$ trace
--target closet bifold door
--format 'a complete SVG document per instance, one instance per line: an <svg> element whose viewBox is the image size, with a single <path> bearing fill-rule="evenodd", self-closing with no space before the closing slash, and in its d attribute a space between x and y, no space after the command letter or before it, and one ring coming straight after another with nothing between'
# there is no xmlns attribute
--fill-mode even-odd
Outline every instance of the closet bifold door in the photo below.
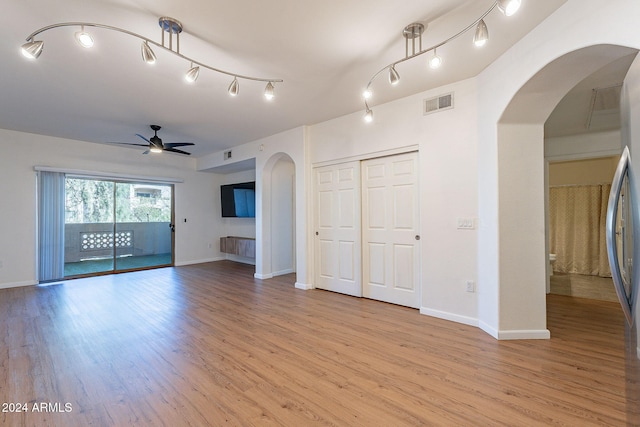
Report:
<svg viewBox="0 0 640 427"><path fill-rule="evenodd" d="M638 260L637 252L640 248L640 243L638 239L639 232L638 227L640 223L638 215L638 200L631 167L631 162L629 150L626 146L617 167L612 184L608 205L606 220L606 239L608 256L616 292L627 321L630 326L634 323L635 308L637 303L638 284L640 269L634 268L633 263L634 259Z"/></svg>

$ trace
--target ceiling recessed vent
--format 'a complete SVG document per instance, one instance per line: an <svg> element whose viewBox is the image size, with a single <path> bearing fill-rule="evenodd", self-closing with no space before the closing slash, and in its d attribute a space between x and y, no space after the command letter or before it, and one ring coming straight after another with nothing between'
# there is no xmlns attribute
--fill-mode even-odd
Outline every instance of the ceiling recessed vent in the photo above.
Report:
<svg viewBox="0 0 640 427"><path fill-rule="evenodd" d="M453 108L453 93L448 93L440 96L424 100L424 108L423 113L424 115L429 114L436 112Z"/></svg>
<svg viewBox="0 0 640 427"><path fill-rule="evenodd" d="M228 160L232 158L232 151L230 150L224 152L224 160Z"/></svg>

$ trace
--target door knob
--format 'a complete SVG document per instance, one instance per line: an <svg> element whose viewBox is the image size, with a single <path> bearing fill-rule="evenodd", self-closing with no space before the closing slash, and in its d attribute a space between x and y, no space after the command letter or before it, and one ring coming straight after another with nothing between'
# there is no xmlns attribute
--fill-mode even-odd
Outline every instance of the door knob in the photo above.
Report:
<svg viewBox="0 0 640 427"><path fill-rule="evenodd" d="M415 235L415 240L419 241L421 237L419 236L421 235Z"/></svg>

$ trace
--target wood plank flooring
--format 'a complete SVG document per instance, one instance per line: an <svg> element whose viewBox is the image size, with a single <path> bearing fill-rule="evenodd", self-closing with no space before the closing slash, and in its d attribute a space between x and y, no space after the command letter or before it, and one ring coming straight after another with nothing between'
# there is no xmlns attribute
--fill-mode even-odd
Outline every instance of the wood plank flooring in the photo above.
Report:
<svg viewBox="0 0 640 427"><path fill-rule="evenodd" d="M47 286L0 290L0 404L14 411L16 402L27 412L0 412L2 426L237 426L396 426L439 425L446 426L627 425L639 403L631 397L638 384L629 380L625 358L623 315L614 303L550 295L548 305L551 340L498 342L479 329L420 315L417 310L318 290L295 290L293 275L262 281L253 278L253 267L225 261L205 264L75 280Z"/></svg>

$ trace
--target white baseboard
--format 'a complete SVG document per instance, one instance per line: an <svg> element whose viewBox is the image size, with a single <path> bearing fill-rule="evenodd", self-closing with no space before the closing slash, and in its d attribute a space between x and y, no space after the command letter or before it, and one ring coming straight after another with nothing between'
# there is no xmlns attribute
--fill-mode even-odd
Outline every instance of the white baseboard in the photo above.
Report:
<svg viewBox="0 0 640 427"><path fill-rule="evenodd" d="M216 258L212 258L196 260L178 261L175 262L175 266L184 266L212 262L224 260L225 258L218 257Z"/></svg>
<svg viewBox="0 0 640 427"><path fill-rule="evenodd" d="M38 282L36 281L21 281L23 282L18 282L0 283L0 289L4 289L29 286L34 286L38 284Z"/></svg>
<svg viewBox="0 0 640 427"><path fill-rule="evenodd" d="M468 325L478 327L478 321L477 319L452 313L436 310L424 307L420 307L420 314L426 315L437 318L454 322Z"/></svg>
<svg viewBox="0 0 640 427"><path fill-rule="evenodd" d="M482 321L479 321L479 325L478 323L479 328L488 334L496 339L499 339L499 335L498 330L497 330L486 323Z"/></svg>
<svg viewBox="0 0 640 427"><path fill-rule="evenodd" d="M263 280L268 279L270 279L274 277L272 273L266 274L254 273L254 278Z"/></svg>
<svg viewBox="0 0 640 427"><path fill-rule="evenodd" d="M543 330L520 330L500 331L498 334L498 340L531 340L550 339L550 331L545 329Z"/></svg>
<svg viewBox="0 0 640 427"><path fill-rule="evenodd" d="M480 321L479 326L481 329L493 337L498 340L517 340L550 339L550 331L545 329L543 330L497 330L484 322Z"/></svg>
<svg viewBox="0 0 640 427"><path fill-rule="evenodd" d="M277 276L289 274L295 272L294 269L290 268L291 269L287 269L274 272L272 274L274 277Z"/></svg>
<svg viewBox="0 0 640 427"><path fill-rule="evenodd" d="M227 254L227 257L223 259L226 259L232 261L251 265L255 265L256 262L254 258L251 258L243 257L231 254Z"/></svg>
<svg viewBox="0 0 640 427"><path fill-rule="evenodd" d="M295 288L298 289L305 290L309 290L314 289L314 286L311 284L305 284L298 282L295 283Z"/></svg>

